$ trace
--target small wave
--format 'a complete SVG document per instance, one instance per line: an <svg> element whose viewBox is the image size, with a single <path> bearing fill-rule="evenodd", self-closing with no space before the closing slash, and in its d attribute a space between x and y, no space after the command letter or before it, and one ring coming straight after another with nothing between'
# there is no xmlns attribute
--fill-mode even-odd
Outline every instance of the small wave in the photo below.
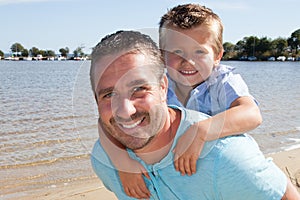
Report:
<svg viewBox="0 0 300 200"><path fill-rule="evenodd" d="M288 138L288 140L296 142L300 142L300 139L298 138Z"/></svg>
<svg viewBox="0 0 300 200"><path fill-rule="evenodd" d="M57 158L49 160L42 160L29 163L25 163L12 165L8 165L0 166L0 169L8 169L19 168L33 166L42 165L46 165L61 161L66 161L80 159L84 158L88 158L89 156L89 154L81 154L83 155L78 155L74 156L66 157Z"/></svg>
<svg viewBox="0 0 300 200"><path fill-rule="evenodd" d="M282 148L283 151L288 151L300 148L300 144L294 144L296 145L292 145L287 147Z"/></svg>
<svg viewBox="0 0 300 200"><path fill-rule="evenodd" d="M36 123L35 122L36 127L24 127L23 130L4 131L3 130L0 132L2 136L9 135L18 135L23 134L21 135L37 133L41 131L47 131L53 129L62 127L64 131L72 131L75 129L80 129L88 127L93 127L96 125L88 125L76 126L76 125L73 121L74 118L69 118L70 121L63 124L58 120L56 121L60 123L55 124L53 119L50 124L48 124L44 122L45 120L40 123L40 125ZM21 124L19 123L14 123L17 124ZM69 125L69 127L66 126ZM65 119L66 121L66 118Z"/></svg>

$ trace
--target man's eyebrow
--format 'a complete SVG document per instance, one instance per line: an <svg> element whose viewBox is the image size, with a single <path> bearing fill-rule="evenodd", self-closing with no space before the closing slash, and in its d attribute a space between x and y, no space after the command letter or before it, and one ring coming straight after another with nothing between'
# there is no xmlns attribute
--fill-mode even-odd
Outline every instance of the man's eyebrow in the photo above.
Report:
<svg viewBox="0 0 300 200"><path fill-rule="evenodd" d="M126 87L130 87L128 88L139 85L143 85L147 84L147 85L151 84L150 82L145 80L146 79L139 79L131 81L127 84L126 83ZM99 95L99 96L103 94L109 93L115 90L115 87L107 87L109 88L104 88L99 90L98 92L97 90L97 95Z"/></svg>
<svg viewBox="0 0 300 200"><path fill-rule="evenodd" d="M98 96L100 96L100 95L108 93L113 91L114 89L114 87L107 87L109 88L100 89L97 93Z"/></svg>
<svg viewBox="0 0 300 200"><path fill-rule="evenodd" d="M130 82L125 86L130 87L138 85L141 85L150 84L149 81L147 81L143 79L136 79L138 80L134 80Z"/></svg>

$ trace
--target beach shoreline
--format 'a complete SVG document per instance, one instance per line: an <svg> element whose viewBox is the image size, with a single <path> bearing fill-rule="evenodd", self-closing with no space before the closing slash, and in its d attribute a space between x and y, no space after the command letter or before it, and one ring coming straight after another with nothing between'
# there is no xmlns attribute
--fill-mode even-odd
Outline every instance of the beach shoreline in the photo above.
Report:
<svg viewBox="0 0 300 200"><path fill-rule="evenodd" d="M31 191L27 192L26 196L21 197L24 200L41 200L39 199L48 200L62 200L60 199L69 200L108 200L117 200L116 196L105 188L102 183L96 176L87 180L77 181L70 183L66 184L58 185L52 188L48 188ZM287 176L291 181L297 188L300 193L300 148L288 151L284 151L272 154L267 154L266 157L271 157L273 160ZM20 198L15 196L16 197L5 198L8 200L15 200Z"/></svg>

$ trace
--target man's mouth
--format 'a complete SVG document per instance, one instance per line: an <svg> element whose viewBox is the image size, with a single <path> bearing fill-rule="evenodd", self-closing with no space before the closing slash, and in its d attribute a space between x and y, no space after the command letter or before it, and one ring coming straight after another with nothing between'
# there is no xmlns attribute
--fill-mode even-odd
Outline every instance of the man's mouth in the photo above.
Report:
<svg viewBox="0 0 300 200"><path fill-rule="evenodd" d="M127 129L131 129L136 127L141 124L144 120L146 118L142 118L142 119L130 124L129 123L123 124L125 123L119 123L119 125L123 128Z"/></svg>

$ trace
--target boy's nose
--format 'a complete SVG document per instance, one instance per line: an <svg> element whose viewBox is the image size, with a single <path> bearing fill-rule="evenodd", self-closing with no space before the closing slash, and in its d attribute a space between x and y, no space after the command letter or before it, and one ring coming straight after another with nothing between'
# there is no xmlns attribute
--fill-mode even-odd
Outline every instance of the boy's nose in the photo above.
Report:
<svg viewBox="0 0 300 200"><path fill-rule="evenodd" d="M192 65L194 66L195 64L195 62L191 59L186 60Z"/></svg>

